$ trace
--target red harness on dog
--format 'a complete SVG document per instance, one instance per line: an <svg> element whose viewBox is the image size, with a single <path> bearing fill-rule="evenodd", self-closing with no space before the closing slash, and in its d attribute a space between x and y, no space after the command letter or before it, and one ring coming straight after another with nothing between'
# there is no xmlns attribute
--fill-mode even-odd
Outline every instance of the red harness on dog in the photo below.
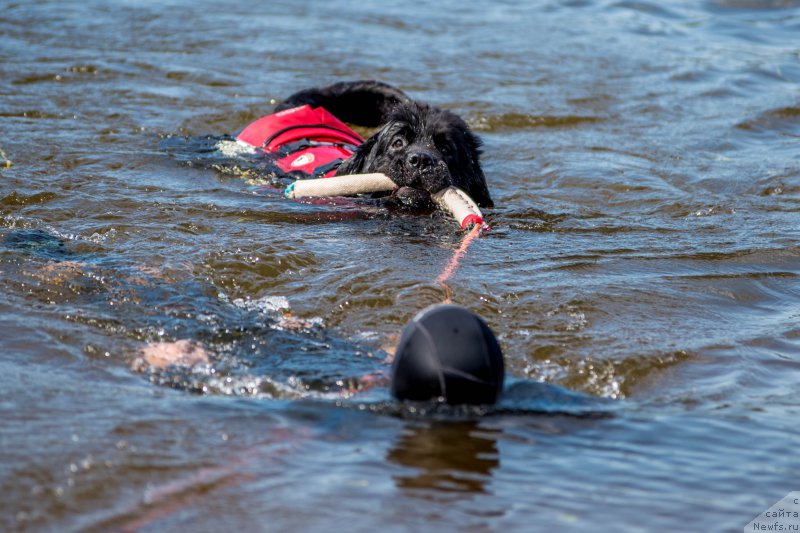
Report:
<svg viewBox="0 0 800 533"><path fill-rule="evenodd" d="M237 140L258 148L274 156L278 167L286 173L299 171L316 178L333 176L341 163L353 154L357 146L364 142L363 138L322 107L312 109L308 104L266 116L250 124L237 136Z"/></svg>

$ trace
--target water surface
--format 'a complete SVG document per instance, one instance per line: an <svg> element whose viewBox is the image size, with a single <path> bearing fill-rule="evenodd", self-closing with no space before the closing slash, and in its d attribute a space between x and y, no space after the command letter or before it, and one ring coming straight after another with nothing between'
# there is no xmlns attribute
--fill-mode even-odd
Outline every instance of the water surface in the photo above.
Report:
<svg viewBox="0 0 800 533"><path fill-rule="evenodd" d="M734 531L798 486L800 334L800 3L794 1L641 1L439 2L410 9L406 2L274 2L260 6L211 2L3 2L0 18L0 148L12 165L0 169L0 489L0 530L257 530L398 529L621 531ZM496 207L487 213L493 231L473 243L450 285L454 301L483 315L501 340L511 381L504 401L494 410L409 409L392 402L384 386L347 398L352 377L385 370L385 350L411 316L446 296L434 281L461 240L457 228L441 215L412 215L375 207L305 204L283 200L251 167L217 161L206 137L235 133L286 95L310 85L375 77L464 116L485 142L483 161ZM180 372L139 372L133 363L145 343L189 338L202 342L213 355L213 367ZM308 327L282 327L286 307Z"/></svg>

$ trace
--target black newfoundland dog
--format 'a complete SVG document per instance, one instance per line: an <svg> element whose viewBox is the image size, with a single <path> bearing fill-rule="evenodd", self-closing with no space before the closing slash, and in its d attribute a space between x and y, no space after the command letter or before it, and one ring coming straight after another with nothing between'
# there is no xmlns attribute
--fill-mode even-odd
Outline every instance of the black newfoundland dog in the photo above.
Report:
<svg viewBox="0 0 800 533"><path fill-rule="evenodd" d="M275 108L276 113L287 112L300 106L321 107L345 123L380 128L364 142L356 146L351 156L340 163L336 171L337 175L381 172L391 179L400 187L392 194L416 205L430 201L430 194L452 185L464 190L479 206L493 207L480 162L480 140L460 117L449 111L413 100L400 90L382 82L372 81L339 82L325 87L307 89L293 94Z"/></svg>

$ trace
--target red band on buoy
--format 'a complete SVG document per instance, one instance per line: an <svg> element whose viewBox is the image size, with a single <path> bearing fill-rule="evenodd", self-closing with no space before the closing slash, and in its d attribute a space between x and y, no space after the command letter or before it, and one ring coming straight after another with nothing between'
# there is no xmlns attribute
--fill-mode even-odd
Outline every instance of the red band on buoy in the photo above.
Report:
<svg viewBox="0 0 800 533"><path fill-rule="evenodd" d="M475 214L470 214L464 218L461 222L461 229L463 230L468 228L472 224L476 224L479 226L483 224L483 219L479 216Z"/></svg>

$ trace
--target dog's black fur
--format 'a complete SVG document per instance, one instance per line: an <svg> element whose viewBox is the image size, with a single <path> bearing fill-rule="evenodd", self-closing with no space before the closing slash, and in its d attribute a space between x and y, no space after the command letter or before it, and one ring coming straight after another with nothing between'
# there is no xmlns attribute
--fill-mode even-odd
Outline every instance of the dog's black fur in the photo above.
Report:
<svg viewBox="0 0 800 533"><path fill-rule="evenodd" d="M460 117L449 111L430 105L413 101L399 89L377 81L338 82L326 87L306 89L292 95L275 108L275 112L306 104L316 107L321 106L345 122L368 127L379 127L378 131L359 146L353 156L343 162L337 171L338 175L377 172L383 172L400 187L396 195L410 199L415 203L429 201L429 195L451 185L461 188L481 207L493 206L480 163L480 140Z"/></svg>

